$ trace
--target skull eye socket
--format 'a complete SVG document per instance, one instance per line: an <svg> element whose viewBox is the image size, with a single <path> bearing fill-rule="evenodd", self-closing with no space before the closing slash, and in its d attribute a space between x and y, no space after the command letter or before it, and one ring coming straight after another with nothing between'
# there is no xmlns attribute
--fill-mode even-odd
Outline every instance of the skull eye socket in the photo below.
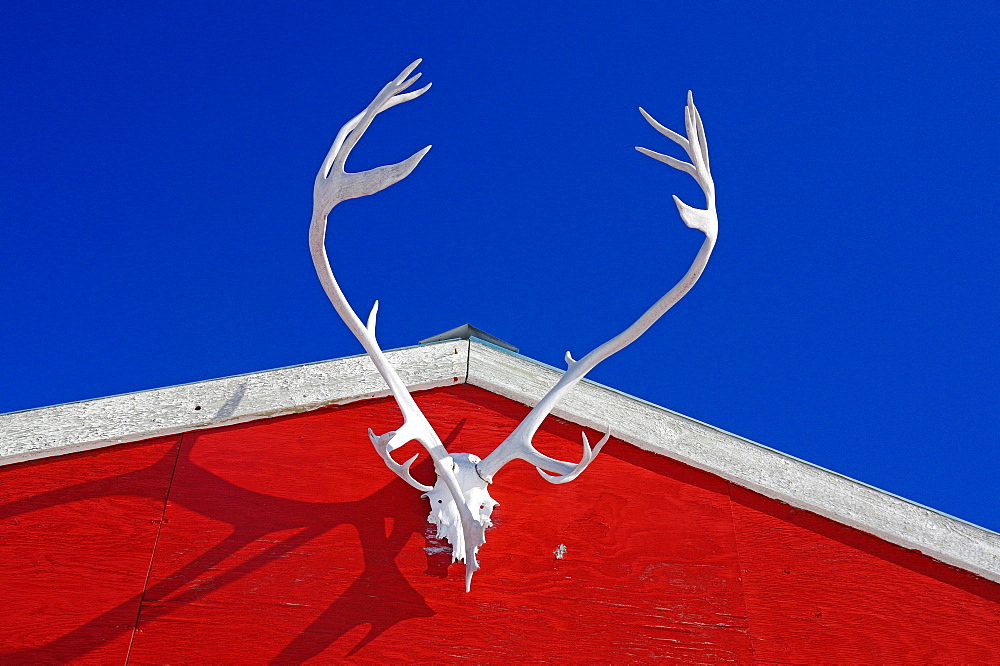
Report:
<svg viewBox="0 0 1000 666"><path fill-rule="evenodd" d="M440 499L439 498L438 503L442 503L444 501Z"/></svg>

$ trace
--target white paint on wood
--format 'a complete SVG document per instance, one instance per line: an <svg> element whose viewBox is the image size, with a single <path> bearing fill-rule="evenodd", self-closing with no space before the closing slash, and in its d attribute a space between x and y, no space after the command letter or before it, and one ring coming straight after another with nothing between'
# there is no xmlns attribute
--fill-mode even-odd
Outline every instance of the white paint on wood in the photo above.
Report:
<svg viewBox="0 0 1000 666"><path fill-rule="evenodd" d="M772 498L821 515L1000 583L1000 535L595 383L584 380L572 390L552 414L601 431L610 423L614 436L640 448L684 462ZM391 394L366 355L204 382L0 415L0 465L292 413ZM528 405L534 405L559 379L561 371L479 341L455 340L386 352L411 392L466 382Z"/></svg>
<svg viewBox="0 0 1000 666"><path fill-rule="evenodd" d="M557 416L600 431L610 426L613 435L638 447L689 464L774 499L813 512L998 582L1000 582L1000 534L971 524L638 399L586 380L575 387L552 413ZM519 355L473 340L470 350L469 383L530 406L542 398L563 373Z"/></svg>
<svg viewBox="0 0 1000 666"><path fill-rule="evenodd" d="M0 415L0 465L225 425L317 409L325 406L390 395L388 387L367 356L351 357L232 377ZM391 351L386 355L411 391L463 383L466 377L469 341L449 341Z"/></svg>

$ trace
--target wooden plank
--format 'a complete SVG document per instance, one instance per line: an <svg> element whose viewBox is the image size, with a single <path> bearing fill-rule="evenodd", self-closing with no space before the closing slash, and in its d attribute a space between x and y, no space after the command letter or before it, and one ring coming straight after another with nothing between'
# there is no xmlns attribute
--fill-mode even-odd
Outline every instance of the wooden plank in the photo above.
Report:
<svg viewBox="0 0 1000 666"><path fill-rule="evenodd" d="M310 410L388 394L388 388L366 355L346 358L110 397L0 415L0 465L4 465L206 428ZM464 382L467 364L468 341L451 341L390 351L386 354L412 391Z"/></svg>
<svg viewBox="0 0 1000 666"><path fill-rule="evenodd" d="M731 493L755 657L760 661L787 663L898 663L973 664L1000 663L1000 585L814 514L777 502L736 486Z"/></svg>
<svg viewBox="0 0 1000 666"><path fill-rule="evenodd" d="M699 468L766 496L818 514L878 536L903 547L917 550L1000 583L1000 535L838 474L601 385L583 380L552 413L599 430L610 424L616 436L636 446ZM470 347L469 383L531 406L557 382L562 372L516 354L473 340Z"/></svg>
<svg viewBox="0 0 1000 666"><path fill-rule="evenodd" d="M173 437L72 455L49 461L24 463L0 469L0 586L4 603L0 615L0 664L69 663L124 663L131 640L180 439Z"/></svg>
<svg viewBox="0 0 1000 666"><path fill-rule="evenodd" d="M499 473L494 489L501 505L481 553L482 569L475 577L471 595L463 592L463 566L454 564L426 521L427 502L385 468L366 437L369 425L379 432L399 427L396 405L386 399L199 433L184 442L132 654L133 663L193 662L296 663L309 659L338 660L350 655L367 662L399 657L415 663L463 658L475 660L748 662L749 636L739 581L727 484L703 472L613 441L583 477L562 487L545 483L531 467L517 462ZM525 414L525 407L467 385L418 393L416 400L453 450L487 454ZM579 427L554 420L539 435L539 446L553 455L580 456ZM565 560L556 560L553 552L560 543L567 546Z"/></svg>
<svg viewBox="0 0 1000 666"><path fill-rule="evenodd" d="M372 450L365 430L394 430L402 421L391 399L374 399L321 410L191 433L182 437L100 450L0 469L0 572L6 602L0 617L0 663L115 663L127 654L133 663L241 663L403 659L413 663L445 660L599 662L853 662L1000 663L1000 586L835 522L738 487L716 476L613 439L584 476L564 486L547 485L530 466L518 461L500 471L491 492L500 501L470 594L463 592L463 572L426 522L427 502L390 472ZM419 392L415 398L452 450L488 454L527 412L526 406L468 385ZM571 461L580 454L579 426L551 418L537 435L539 449ZM429 482L434 476L425 460L416 475ZM401 460L417 448L412 443L396 454ZM557 546L565 545L564 560L554 558Z"/></svg>
<svg viewBox="0 0 1000 666"><path fill-rule="evenodd" d="M917 550L1000 583L1000 535L922 506L595 383L584 381L553 412L588 427L603 428L610 423L621 440L717 475L765 495L871 533L903 547ZM0 415L0 465L196 429L208 428L386 395L386 387L366 356L336 360L5 415ZM467 382L524 404L533 404L556 382L561 372L526 358L475 340L446 342L387 352L412 391Z"/></svg>

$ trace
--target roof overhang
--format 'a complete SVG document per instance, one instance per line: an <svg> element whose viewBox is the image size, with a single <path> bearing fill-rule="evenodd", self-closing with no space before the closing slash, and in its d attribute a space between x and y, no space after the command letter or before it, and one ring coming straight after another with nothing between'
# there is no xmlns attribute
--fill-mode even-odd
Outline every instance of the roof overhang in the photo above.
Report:
<svg viewBox="0 0 1000 666"><path fill-rule="evenodd" d="M1000 583L1000 535L596 383L584 380L552 411L555 416L601 431L610 424L614 436L638 447L691 465L771 498L823 516ZM0 466L208 428L230 425L390 395L389 390L367 356L359 356L0 415ZM390 351L386 354L411 392L467 383L527 405L534 405L555 383L563 372L475 338L468 340L451 340Z"/></svg>

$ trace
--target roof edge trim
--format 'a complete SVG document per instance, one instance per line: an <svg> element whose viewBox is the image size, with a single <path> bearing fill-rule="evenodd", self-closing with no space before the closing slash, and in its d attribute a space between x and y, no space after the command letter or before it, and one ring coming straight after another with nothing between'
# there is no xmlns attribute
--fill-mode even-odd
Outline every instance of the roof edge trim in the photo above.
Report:
<svg viewBox="0 0 1000 666"><path fill-rule="evenodd" d="M589 380L583 380L552 412L555 416L602 431L610 424L614 436L638 447L683 462L771 498L820 515L1000 583L1000 534L955 518ZM115 445L297 413L391 394L369 358L363 355L0 415L0 466ZM415 391L468 383L532 407L558 380L563 371L475 338L432 343L385 352L409 389Z"/></svg>
<svg viewBox="0 0 1000 666"><path fill-rule="evenodd" d="M362 355L181 385L16 412L0 415L0 466L119 444L301 412L367 399L392 395L368 356ZM388 351L386 355L410 390L416 391L465 383L467 378L469 344L468 340L452 340Z"/></svg>
<svg viewBox="0 0 1000 666"><path fill-rule="evenodd" d="M551 414L602 432L610 424L613 436L646 450L663 455L721 477L737 485L801 509L807 510L995 581L1000 583L1000 534L924 506L610 388L586 380L579 383ZM471 342L468 383L530 406L536 404L562 375L562 371L474 338Z"/></svg>

